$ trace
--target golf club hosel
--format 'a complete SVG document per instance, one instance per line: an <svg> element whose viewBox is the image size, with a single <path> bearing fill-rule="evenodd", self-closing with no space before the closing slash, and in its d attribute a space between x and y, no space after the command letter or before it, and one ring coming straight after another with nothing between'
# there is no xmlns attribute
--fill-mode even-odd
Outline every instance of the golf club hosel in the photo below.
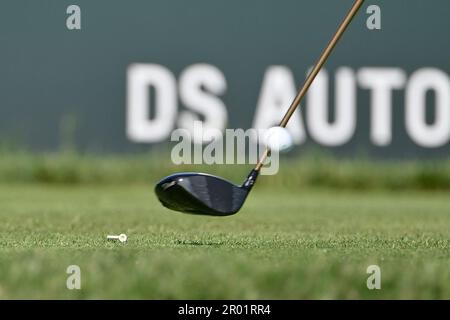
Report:
<svg viewBox="0 0 450 320"><path fill-rule="evenodd" d="M251 189L255 183L260 171L253 169L248 176L242 186L244 188L251 190Z"/></svg>

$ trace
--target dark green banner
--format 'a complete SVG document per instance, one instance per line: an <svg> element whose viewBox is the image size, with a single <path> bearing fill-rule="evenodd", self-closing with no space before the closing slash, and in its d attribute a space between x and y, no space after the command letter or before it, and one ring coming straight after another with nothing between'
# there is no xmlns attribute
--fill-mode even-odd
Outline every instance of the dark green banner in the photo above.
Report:
<svg viewBox="0 0 450 320"><path fill-rule="evenodd" d="M26 146L38 151L57 150L71 138L81 152L137 152L170 141L171 132L178 127L192 130L194 120L201 120L205 126L222 130L229 128L267 128L277 124L312 66L352 4L352 0L231 0L75 1L41 0L37 1L3 0L0 6L0 141ZM289 125L297 150L313 147L348 156L362 153L381 158L416 158L446 157L450 151L450 2L446 0L367 0L344 36Z"/></svg>

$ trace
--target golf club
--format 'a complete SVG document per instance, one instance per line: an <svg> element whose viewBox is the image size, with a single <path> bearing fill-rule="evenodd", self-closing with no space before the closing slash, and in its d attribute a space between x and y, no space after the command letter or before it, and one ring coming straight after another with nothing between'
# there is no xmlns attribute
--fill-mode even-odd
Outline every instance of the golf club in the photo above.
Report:
<svg viewBox="0 0 450 320"><path fill-rule="evenodd" d="M249 174L247 178L241 186L232 183L222 178L207 174L190 172L173 174L161 180L155 187L155 193L162 204L169 209L182 212L194 214L216 216L227 216L235 214L239 211L256 181L260 170L264 162L271 152L267 147L255 167ZM318 61L308 76L305 82L287 111L279 125L281 127L286 127L291 117L295 111L319 72L348 26L362 5L365 0L356 0L335 34L321 55Z"/></svg>

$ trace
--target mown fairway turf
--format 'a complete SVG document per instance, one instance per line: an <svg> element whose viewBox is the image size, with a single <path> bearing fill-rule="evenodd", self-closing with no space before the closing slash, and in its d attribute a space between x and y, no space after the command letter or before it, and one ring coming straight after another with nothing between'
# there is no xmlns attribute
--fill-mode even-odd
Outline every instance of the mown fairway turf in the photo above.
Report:
<svg viewBox="0 0 450 320"><path fill-rule="evenodd" d="M232 217L214 218L186 215L171 212L160 206L153 194L151 185L119 186L53 186L41 184L19 185L0 185L0 298L180 298L184 299L223 298L237 299L370 298L450 298L450 197L448 192L331 191L302 189L294 192L255 188L241 212ZM366 268L373 264L380 265L382 273L382 289L370 291L366 286ZM66 267L74 264L81 267L82 290L66 290ZM106 234L126 233L130 239L127 244L106 241Z"/></svg>

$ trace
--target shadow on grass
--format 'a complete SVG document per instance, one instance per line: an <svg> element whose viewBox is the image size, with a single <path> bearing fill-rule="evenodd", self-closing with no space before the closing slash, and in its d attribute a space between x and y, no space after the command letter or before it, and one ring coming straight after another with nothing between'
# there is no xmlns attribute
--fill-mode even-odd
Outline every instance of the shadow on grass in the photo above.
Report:
<svg viewBox="0 0 450 320"><path fill-rule="evenodd" d="M173 242L177 245L186 246L222 246L226 244L225 242L217 241L197 240L176 240Z"/></svg>

